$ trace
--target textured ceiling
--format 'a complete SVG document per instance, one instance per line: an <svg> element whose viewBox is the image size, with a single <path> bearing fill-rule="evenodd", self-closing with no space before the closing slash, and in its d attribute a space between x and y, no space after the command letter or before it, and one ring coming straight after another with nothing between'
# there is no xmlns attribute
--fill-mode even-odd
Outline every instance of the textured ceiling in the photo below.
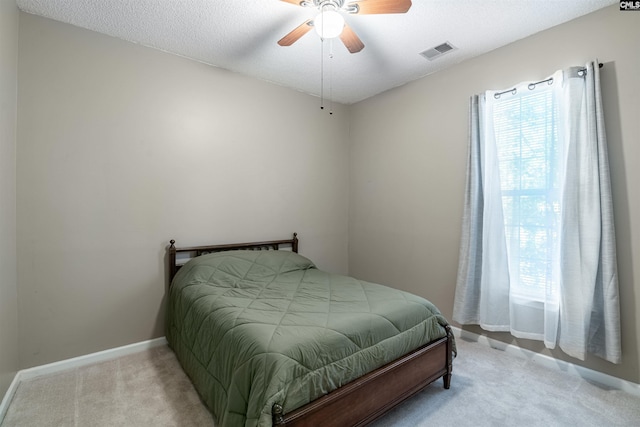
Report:
<svg viewBox="0 0 640 427"><path fill-rule="evenodd" d="M350 54L338 38L322 43L315 32L310 31L290 47L280 47L277 41L305 20L313 18L318 11L277 0L16 0L21 10L165 51L345 104L351 104L543 30L618 2L614 0L414 0L407 14L368 15L346 15L346 21L366 46L360 53ZM430 62L419 53L448 41L457 48ZM320 86L323 75L324 89Z"/></svg>

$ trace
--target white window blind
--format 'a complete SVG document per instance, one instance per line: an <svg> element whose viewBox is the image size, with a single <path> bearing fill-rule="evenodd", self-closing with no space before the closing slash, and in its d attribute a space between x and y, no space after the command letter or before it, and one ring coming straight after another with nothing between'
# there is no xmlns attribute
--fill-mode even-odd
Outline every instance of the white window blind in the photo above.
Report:
<svg viewBox="0 0 640 427"><path fill-rule="evenodd" d="M514 95L510 94L493 100L493 124L497 147L505 231L509 261L512 295L529 300L542 301L557 298L557 278L553 260L558 248L560 213L560 186L558 128L558 109L553 90L547 84L540 84L532 90L523 88Z"/></svg>

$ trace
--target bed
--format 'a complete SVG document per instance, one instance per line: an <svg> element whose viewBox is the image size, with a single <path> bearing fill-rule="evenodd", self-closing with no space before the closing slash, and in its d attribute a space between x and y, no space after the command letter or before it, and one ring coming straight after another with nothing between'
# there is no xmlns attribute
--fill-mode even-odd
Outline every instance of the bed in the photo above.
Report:
<svg viewBox="0 0 640 427"><path fill-rule="evenodd" d="M177 248L173 239L168 249L169 288L166 334L168 342L205 404L209 407L220 426L364 426L441 377L446 389L450 387L455 342L449 325L435 306L425 299L392 288L322 271L309 260L298 253L298 239L295 233L291 239L257 242Z"/></svg>

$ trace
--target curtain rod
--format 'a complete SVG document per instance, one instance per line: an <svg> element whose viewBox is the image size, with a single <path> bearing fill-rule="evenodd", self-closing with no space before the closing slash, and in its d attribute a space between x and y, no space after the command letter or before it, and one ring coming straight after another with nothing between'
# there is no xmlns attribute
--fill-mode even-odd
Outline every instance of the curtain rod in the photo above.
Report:
<svg viewBox="0 0 640 427"><path fill-rule="evenodd" d="M527 86L529 90L534 90L537 85L545 82L551 85L553 82L553 76L551 78L531 83ZM494 96L495 99L499 99L501 95L509 92L515 95L517 91L516 87L511 89L500 92L495 93ZM578 76L583 77L586 73L587 69L583 68L578 71ZM602 68L604 64L599 62L597 67Z"/></svg>

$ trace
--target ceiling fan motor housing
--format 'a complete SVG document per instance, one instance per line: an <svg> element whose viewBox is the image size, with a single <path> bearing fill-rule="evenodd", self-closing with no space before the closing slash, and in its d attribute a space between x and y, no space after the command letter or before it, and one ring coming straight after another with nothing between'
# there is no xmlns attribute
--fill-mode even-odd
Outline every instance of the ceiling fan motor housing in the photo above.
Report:
<svg viewBox="0 0 640 427"><path fill-rule="evenodd" d="M323 8L328 7L334 7L336 10L341 8L344 4L344 0L314 0L315 5L322 10Z"/></svg>
<svg viewBox="0 0 640 427"><path fill-rule="evenodd" d="M357 13L358 9L357 4L351 4L345 5L345 0L304 0L299 4L306 7L314 7L321 11L327 10L327 9L336 11L341 10L347 13Z"/></svg>

